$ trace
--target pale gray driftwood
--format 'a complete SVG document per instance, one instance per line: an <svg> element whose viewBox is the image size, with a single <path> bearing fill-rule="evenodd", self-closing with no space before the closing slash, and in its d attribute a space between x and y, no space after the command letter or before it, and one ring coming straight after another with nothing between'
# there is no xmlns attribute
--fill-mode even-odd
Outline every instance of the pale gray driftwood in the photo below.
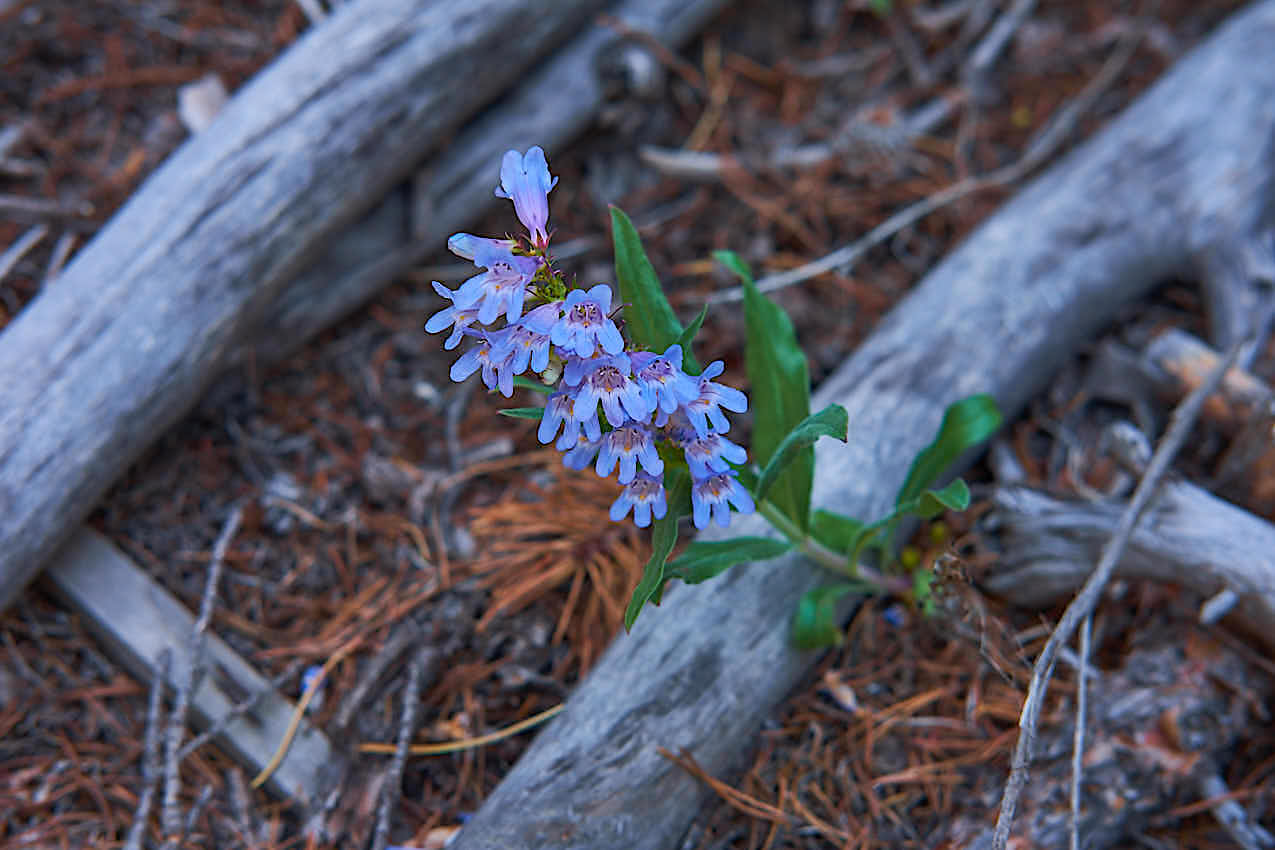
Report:
<svg viewBox="0 0 1275 850"><path fill-rule="evenodd" d="M407 185L387 196L368 216L340 235L325 252L288 284L266 312L261 326L240 356L252 355L260 362L272 362L296 350L301 343L350 311L407 269L443 247L449 235L466 227L492 205L500 158L506 150L541 145L553 158L553 152L587 128L608 96L598 67L617 58L618 51L642 48L609 23L594 23L536 65L525 80L464 127L454 140ZM624 0L606 10L612 18L670 48L681 46L727 4L728 0Z"/></svg>
<svg viewBox="0 0 1275 850"><path fill-rule="evenodd" d="M150 682L160 671L159 656L170 650L172 662L165 668L167 685L172 689L184 680L192 663L190 639L195 620L182 603L157 584L108 540L92 529L81 528L60 551L45 574L54 590L84 615L88 624L101 638L113 658L142 682ZM208 672L189 697L196 724L206 727L231 715L235 703L251 695L265 693L249 714L229 723L215 740L254 775L265 767L279 745L294 713L294 705L271 688L270 683L251 665L216 636L205 636L206 668ZM344 758L334 750L324 734L303 720L288 752L266 784L274 792L297 802L313 803L341 777Z"/></svg>
<svg viewBox="0 0 1275 850"><path fill-rule="evenodd" d="M1275 526L1183 480L1166 481L1134 532L1115 573L1122 578L1147 578L1180 584L1209 598L1227 588L1241 599L1234 612L1250 631L1275 649ZM986 520L999 536L1004 550L994 572L980 582L987 590L1024 607L1045 607L1070 595L1087 579L1103 546L1113 533L1124 505L1117 502L1082 502L1061 499L1025 486L998 486L992 494L993 513Z"/></svg>
<svg viewBox="0 0 1275 850"><path fill-rule="evenodd" d="M364 211L460 124L601 5L600 0L475 0L461 4L416 0L364 0L342 6L242 89L210 125L175 153L48 288L0 333L0 587L0 607L8 604L123 469L194 402L259 313L342 226Z"/></svg>
<svg viewBox="0 0 1275 850"><path fill-rule="evenodd" d="M1113 317L1117 309L1163 280L1189 272L1202 255L1265 216L1275 169L1275 64L1267 60L1275 35L1275 2L1268 0L1241 13L1183 60L1111 125L1028 186L928 275L816 394L815 407L841 402L850 412L850 444L822 443L817 449L815 503L866 519L883 515L915 452L930 438L947 403L972 393L991 392L1011 415L1039 390L1064 359ZM798 597L823 579L803 558L793 556L741 569L700 587L673 589L661 608L643 613L631 635L620 638L459 835L453 850L557 848L675 848L708 791L660 756L655 748L686 749L712 774L725 775L742 762L763 718L804 676L817 657L793 650L788 641L788 621ZM733 534L767 534L765 522L737 518Z"/></svg>

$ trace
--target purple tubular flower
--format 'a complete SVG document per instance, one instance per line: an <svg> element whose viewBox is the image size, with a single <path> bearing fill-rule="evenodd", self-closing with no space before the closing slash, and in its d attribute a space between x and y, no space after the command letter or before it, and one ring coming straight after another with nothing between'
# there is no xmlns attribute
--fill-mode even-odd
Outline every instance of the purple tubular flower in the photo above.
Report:
<svg viewBox="0 0 1275 850"><path fill-rule="evenodd" d="M507 239L496 239L477 236L465 233L457 233L448 238L448 249L456 255L468 260L474 260L477 254L482 251L501 251L510 252L515 246L514 241Z"/></svg>
<svg viewBox="0 0 1275 850"><path fill-rule="evenodd" d="M425 330L430 333L436 333L451 325L454 329L444 344L444 349L451 350L457 346L465 331L478 317L478 310L472 307L461 308L456 306L457 293L449 290L437 281L433 281L433 287L438 294L452 304L430 317L425 326Z"/></svg>
<svg viewBox="0 0 1275 850"><path fill-rule="evenodd" d="M469 334L479 337L479 343L461 355L450 369L450 378L457 383L462 382L481 367L483 383L490 389L497 389L507 398L512 397L513 389L512 352L507 349L506 338L507 330L492 333L477 333L469 330Z"/></svg>
<svg viewBox="0 0 1275 850"><path fill-rule="evenodd" d="M618 427L628 420L643 423L649 420L651 411L643 397L640 387L631 378L631 364L627 355L619 354L597 359L591 369L582 377L576 390L574 412L577 419L595 415L599 400L612 427Z"/></svg>
<svg viewBox="0 0 1275 850"><path fill-rule="evenodd" d="M641 386L649 407L671 414L681 405L688 404L699 397L699 387L697 379L686 375L682 370L683 353L680 345L675 344L668 347L662 356L649 352L636 352L631 355L634 377Z"/></svg>
<svg viewBox="0 0 1275 850"><path fill-rule="evenodd" d="M699 529L704 529L709 524L710 516L723 528L728 527L730 520L730 510L728 504L734 505L740 513L751 513L755 508L752 498L744 487L737 479L733 471L719 473L693 481L692 492L692 516L694 525Z"/></svg>
<svg viewBox="0 0 1275 850"><path fill-rule="evenodd" d="M574 441L574 445L567 444L565 439L560 439L556 445L558 449L564 451L563 464L568 468L579 471L588 467L597 453L601 444L600 440L591 440L580 434Z"/></svg>
<svg viewBox="0 0 1275 850"><path fill-rule="evenodd" d="M620 471L618 479L621 484L627 484L634 480L639 462L644 470L652 476L663 475L664 464L657 451L650 429L646 426L631 423L611 431L602 439L596 467L597 475L608 478L618 461Z"/></svg>
<svg viewBox="0 0 1275 850"><path fill-rule="evenodd" d="M577 445L582 429L590 442L601 439L601 427L595 410L592 416L582 420L575 419L575 393L569 390L561 390L549 395L537 433L537 437L542 444L547 444L553 440L560 427L564 430L556 445L559 450L565 451Z"/></svg>
<svg viewBox="0 0 1275 850"><path fill-rule="evenodd" d="M509 335L506 341L506 347L513 352L512 370L515 375L522 374L530 364L533 371L538 374L544 372L548 367L550 351L549 333L558 317L560 307L554 302L533 309L516 322L508 327Z"/></svg>
<svg viewBox="0 0 1275 850"><path fill-rule="evenodd" d="M708 426L710 422L715 430L722 433L728 432L731 424L719 408L723 408L738 413L744 413L748 408L748 401L744 393L734 388L711 381L725 370L722 361L718 360L709 365L699 377L698 398L683 406L687 418L698 433L702 436L708 432Z"/></svg>
<svg viewBox="0 0 1275 850"><path fill-rule="evenodd" d="M731 468L728 461L739 464L746 462L747 454L745 449L715 432L710 432L691 441L684 447L685 457L693 477L697 478L709 476L714 473L725 472Z"/></svg>
<svg viewBox="0 0 1275 850"><path fill-rule="evenodd" d="M610 518L614 521L621 521L632 508L634 522L639 527L645 528L650 525L653 513L655 519L663 519L667 512L666 497L662 481L658 478L640 472L625 488L610 510Z"/></svg>
<svg viewBox="0 0 1275 850"><path fill-rule="evenodd" d="M541 262L534 258L515 255L505 249L480 245L475 255L474 262L487 270L469 279L457 290L455 303L463 308L478 307L478 322L485 325L490 324L503 312L509 322L516 321L521 315L527 287L539 268Z"/></svg>
<svg viewBox="0 0 1275 850"><path fill-rule="evenodd" d="M567 353L587 359L594 354L596 348L613 355L621 353L624 348L624 340L618 329L608 315L612 297L610 286L600 284L588 290L573 290L568 293L563 307L564 313L552 330L551 342Z"/></svg>
<svg viewBox="0 0 1275 850"><path fill-rule="evenodd" d="M514 150L507 151L503 157L500 176L502 184L495 191L495 196L512 200L518 218L534 237L537 246L542 248L549 242L546 228L549 216L547 194L557 184L557 178L550 176L544 151L538 146L534 146L523 155Z"/></svg>

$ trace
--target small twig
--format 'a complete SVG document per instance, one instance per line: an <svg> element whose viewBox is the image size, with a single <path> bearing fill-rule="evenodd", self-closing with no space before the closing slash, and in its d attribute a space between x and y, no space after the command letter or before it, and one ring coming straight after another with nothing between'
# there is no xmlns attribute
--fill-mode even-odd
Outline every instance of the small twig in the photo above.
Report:
<svg viewBox="0 0 1275 850"><path fill-rule="evenodd" d="M1073 601L1069 604L1034 665L1033 675L1020 717L1020 732L1013 756L1011 772L1003 795L992 844L993 850L1005 850L1018 798L1025 784L1034 749L1038 723L1049 681L1060 649L1069 641L1082 621L1092 613L1127 545L1137 523L1152 500L1171 462L1185 441L1208 396L1215 391L1246 340L1240 340L1214 368L1207 377L1174 411L1170 425L1112 536L1104 548L1097 566Z"/></svg>
<svg viewBox="0 0 1275 850"><path fill-rule="evenodd" d="M221 573L229 545L239 527L242 517L242 509L236 506L231 512L219 536L214 544L199 615L193 627L190 642L190 652L184 675L177 684L175 703L169 718L165 741L164 793L162 821L166 850L177 847L182 837L182 820L178 798L181 791L180 764L186 717L192 695L203 673L204 659L204 635L211 620Z"/></svg>
<svg viewBox="0 0 1275 850"><path fill-rule="evenodd" d="M1275 836L1253 821L1240 803L1229 798L1231 793L1221 776L1214 772L1210 772L1199 781L1200 793L1205 799L1220 798L1216 804L1211 807L1212 814L1239 846L1247 850L1261 850L1275 846Z"/></svg>
<svg viewBox="0 0 1275 850"><path fill-rule="evenodd" d="M1092 612L1083 621L1081 631L1077 685L1077 703L1073 741L1071 790L1070 788L1071 804L1070 845L1071 850L1080 850L1081 796L1083 777L1083 764L1087 715L1088 667L1091 652Z"/></svg>
<svg viewBox="0 0 1275 850"><path fill-rule="evenodd" d="M142 756L142 772L144 784L123 850L142 850L147 822L149 818L161 770L159 741L160 737L162 698L164 684L171 662L171 650L164 649L156 660L156 673L151 683Z"/></svg>
<svg viewBox="0 0 1275 850"><path fill-rule="evenodd" d="M1011 39L1034 10L1036 0L1016 0L1012 7L1000 17L972 52L966 68L966 77L976 86L982 83Z"/></svg>
<svg viewBox="0 0 1275 850"><path fill-rule="evenodd" d="M914 85L927 88L935 83L936 77L915 37L905 22L900 16L900 12L896 9L885 15L884 20L891 39L895 46L903 62Z"/></svg>
<svg viewBox="0 0 1275 850"><path fill-rule="evenodd" d="M347 729L352 721L355 713L365 702L372 688L395 662L411 647L421 642L422 631L415 622L407 620L395 627L389 638L381 648L366 664L354 688L349 691L341 703L333 723L333 728L339 731Z"/></svg>
<svg viewBox="0 0 1275 850"><path fill-rule="evenodd" d="M42 286L47 286L58 276L70 257L78 237L72 232L65 232L56 242L45 273Z"/></svg>
<svg viewBox="0 0 1275 850"><path fill-rule="evenodd" d="M0 256L0 283L4 280L23 257L38 244L48 234L48 227L44 224L39 224L29 229Z"/></svg>
<svg viewBox="0 0 1275 850"><path fill-rule="evenodd" d="M222 733L236 720L254 711L264 698L274 692L297 675L306 664L305 660L294 660L280 673L269 680L269 686L259 689L243 700L239 702L202 732L186 743L179 753L179 760L183 760Z"/></svg>
<svg viewBox="0 0 1275 850"><path fill-rule="evenodd" d="M22 216L31 218L80 219L91 217L94 213L94 206L86 201L64 203L58 200L5 194L0 196L0 214Z"/></svg>
<svg viewBox="0 0 1275 850"><path fill-rule="evenodd" d="M328 13L317 0L295 0L312 26L316 26L322 23L327 17Z"/></svg>
<svg viewBox="0 0 1275 850"><path fill-rule="evenodd" d="M210 784L205 784L197 798L188 811L184 820L179 845L185 842L186 838L195 830L197 823L213 794L215 788Z"/></svg>
<svg viewBox="0 0 1275 850"><path fill-rule="evenodd" d="M1092 81L1032 140L1020 160L985 175L968 177L896 212L860 239L817 260L787 271L767 276L757 281L757 288L764 293L775 291L835 270L845 274L869 250L884 242L906 227L951 203L983 190L1003 187L1022 180L1055 152L1075 127L1079 119L1118 76L1131 57L1143 34L1141 29L1122 42ZM742 286L714 294L706 299L706 303L715 304L740 301L743 297Z"/></svg>
<svg viewBox="0 0 1275 850"><path fill-rule="evenodd" d="M385 850L388 840L392 809L401 796L401 781L411 741L415 733L425 661L419 652L410 662L407 681L403 694L403 706L395 751L382 790L372 845L372 850Z"/></svg>

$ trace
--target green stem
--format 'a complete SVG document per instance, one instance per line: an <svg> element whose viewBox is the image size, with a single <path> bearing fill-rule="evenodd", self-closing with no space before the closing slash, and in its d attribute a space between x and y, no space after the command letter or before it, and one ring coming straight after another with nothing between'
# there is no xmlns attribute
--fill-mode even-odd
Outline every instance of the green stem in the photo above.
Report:
<svg viewBox="0 0 1275 850"><path fill-rule="evenodd" d="M846 557L825 546L817 540L805 534L799 526L770 501L762 500L756 508L773 526L798 547L800 551L821 567L846 577L872 584L894 594L903 594L911 590L911 583L903 576L886 575L865 564L854 564Z"/></svg>

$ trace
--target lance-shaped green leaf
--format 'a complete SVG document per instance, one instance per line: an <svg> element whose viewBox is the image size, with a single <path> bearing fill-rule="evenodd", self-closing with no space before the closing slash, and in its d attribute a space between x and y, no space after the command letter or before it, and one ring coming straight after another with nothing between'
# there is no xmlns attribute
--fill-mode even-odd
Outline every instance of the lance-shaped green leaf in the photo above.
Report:
<svg viewBox="0 0 1275 850"><path fill-rule="evenodd" d="M621 302L631 306L625 310L626 330L632 343L655 352L662 353L682 335L683 329L665 295L658 278L644 250L638 234L627 215L617 207L611 206L611 213L616 275L619 285Z"/></svg>
<svg viewBox="0 0 1275 850"><path fill-rule="evenodd" d="M501 415L521 419L539 420L543 418L544 411L544 407L522 407L518 408L512 408L502 409L497 412Z"/></svg>
<svg viewBox="0 0 1275 850"><path fill-rule="evenodd" d="M677 542L679 519L689 511L691 482L688 472L682 469L667 469L665 477L667 512L664 518L654 521L652 529L652 555L644 568L643 575L633 593L624 615L624 623L626 631L631 629L644 605L654 597L657 602L666 580L665 573L668 558Z"/></svg>
<svg viewBox="0 0 1275 850"><path fill-rule="evenodd" d="M553 392L554 387L545 384L541 381L531 379L522 375L513 377L513 382L514 386L530 390L539 393L548 394Z"/></svg>
<svg viewBox="0 0 1275 850"><path fill-rule="evenodd" d="M753 412L752 460L764 469L790 431L810 415L810 386L807 359L797 341L793 325L783 310L771 302L757 289L748 266L733 252L717 251L713 257L741 278L743 284L746 326L746 367L751 387L750 405ZM804 532L808 529L810 494L813 481L814 453L810 445L798 450L770 488L769 500Z"/></svg>
<svg viewBox="0 0 1275 850"><path fill-rule="evenodd" d="M702 373L702 368L692 353L692 344L701 327L707 315L707 306L705 306L691 323L686 328L678 338L677 343L682 347L683 355L683 371L690 375L698 375Z"/></svg>
<svg viewBox="0 0 1275 850"><path fill-rule="evenodd" d="M896 498L896 504L901 505L920 496L961 454L992 436L1001 425L1003 418L993 398L985 393L957 401L947 408L934 441L917 455Z"/></svg>
<svg viewBox="0 0 1275 850"><path fill-rule="evenodd" d="M844 407L833 404L803 420L784 437L767 463L758 481L755 495L758 500L766 498L772 486L786 467L797 458L802 451L812 446L820 437L829 436L844 442L848 439L848 414Z"/></svg>
<svg viewBox="0 0 1275 850"><path fill-rule="evenodd" d="M793 548L793 544L785 540L757 537L738 537L722 541L704 542L698 541L691 543L676 560L670 562L665 574L670 578L676 578L688 584L696 584L712 579L736 564L768 560L784 554Z"/></svg>
<svg viewBox="0 0 1275 850"><path fill-rule="evenodd" d="M968 507L970 500L970 492L967 484L959 477L940 490L925 490L917 500L917 504L912 512L924 519L931 519L938 516L947 510L962 511Z"/></svg>

